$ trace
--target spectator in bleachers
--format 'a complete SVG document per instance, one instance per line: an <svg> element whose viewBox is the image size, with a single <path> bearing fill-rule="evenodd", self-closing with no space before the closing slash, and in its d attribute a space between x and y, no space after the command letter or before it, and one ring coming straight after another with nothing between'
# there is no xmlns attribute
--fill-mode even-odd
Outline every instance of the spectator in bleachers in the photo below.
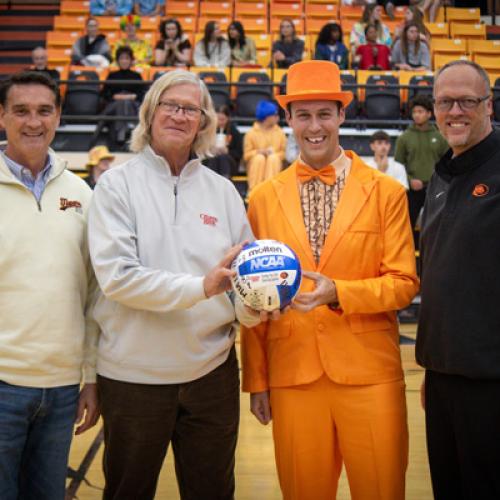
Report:
<svg viewBox="0 0 500 500"><path fill-rule="evenodd" d="M287 142L285 152L285 159L287 164L290 165L295 161L296 161L298 157L300 152L298 144L293 131L287 136Z"/></svg>
<svg viewBox="0 0 500 500"><path fill-rule="evenodd" d="M357 47L354 62L360 70L391 70L390 58L391 52L388 46L377 42L377 29L375 25L370 24L365 27L365 41L367 42Z"/></svg>
<svg viewBox="0 0 500 500"><path fill-rule="evenodd" d="M155 47L154 62L155 66L183 66L188 65L191 59L192 46L188 37L184 34L179 21L173 18L169 18L160 23L159 31L162 39L158 41Z"/></svg>
<svg viewBox="0 0 500 500"><path fill-rule="evenodd" d="M108 66L112 59L110 47L104 34L99 34L99 23L97 19L93 17L89 17L86 22L86 35L77 39L72 48L71 53L71 63L75 65L92 66L97 66L104 67Z"/></svg>
<svg viewBox="0 0 500 500"><path fill-rule="evenodd" d="M397 140L395 148L395 160L404 165L409 179L410 187L408 194L410 216L412 228L414 228L421 209L425 201L427 185L433 173L436 162L442 157L449 147L447 143L435 125L430 123L433 111L432 99L425 95L417 95L410 102L410 111L413 122ZM414 232L415 244L418 245L418 233Z"/></svg>
<svg viewBox="0 0 500 500"><path fill-rule="evenodd" d="M411 5L406 9L404 21L399 25L395 28L393 40L393 44L399 39L403 31L406 24L412 23L416 24L418 28L421 41L422 41L430 45L431 34L424 24L424 18L421 10L415 5Z"/></svg>
<svg viewBox="0 0 500 500"><path fill-rule="evenodd" d="M127 15L131 13L133 9L133 0L90 0L90 11L91 15L100 16L116 16Z"/></svg>
<svg viewBox="0 0 500 500"><path fill-rule="evenodd" d="M286 143L286 135L278 124L278 109L275 103L263 100L258 103L256 110L256 122L254 122L252 129L248 131L244 137L244 152L243 156L246 166L249 190L251 190L258 184L278 174L282 168L285 155Z"/></svg>
<svg viewBox="0 0 500 500"><path fill-rule="evenodd" d="M228 28L228 39L231 50L231 64L235 66L256 65L256 48L254 40L246 36L242 23L238 21L233 21Z"/></svg>
<svg viewBox="0 0 500 500"><path fill-rule="evenodd" d="M418 26L414 23L408 23L405 27L401 36L396 42L392 50L391 57L392 62L395 68L400 70L423 71L431 69L430 54L427 44L421 41Z"/></svg>
<svg viewBox="0 0 500 500"><path fill-rule="evenodd" d="M338 65L340 69L347 69L348 65L348 51L343 42L343 33L339 24L331 22L324 25L319 34L316 42L314 59L334 62Z"/></svg>
<svg viewBox="0 0 500 500"><path fill-rule="evenodd" d="M134 14L141 16L155 16L164 14L165 6L165 0L134 0Z"/></svg>
<svg viewBox="0 0 500 500"><path fill-rule="evenodd" d="M370 148L374 154L373 158L366 160L366 164L392 177L405 187L405 189L409 190L408 180L405 168L402 164L389 157L389 153L391 148L390 136L385 131L379 130L370 136Z"/></svg>
<svg viewBox="0 0 500 500"><path fill-rule="evenodd" d="M352 29L350 39L350 45L352 53L354 56L358 47L366 43L366 37L365 33L367 25L372 23L376 28L376 42L390 47L392 42L390 31L387 25L381 22L382 7L375 4L371 4L365 6L361 20L359 22L355 23Z"/></svg>
<svg viewBox="0 0 500 500"><path fill-rule="evenodd" d="M280 24L279 35L279 39L272 43L272 64L278 68L286 69L293 64L302 60L304 51L304 41L297 37L295 26L291 19L283 19Z"/></svg>
<svg viewBox="0 0 500 500"><path fill-rule="evenodd" d="M105 83L102 96L106 106L102 114L106 116L137 116L138 109L143 98L146 88L144 85L134 83L142 80L141 74L131 69L134 61L134 55L132 49L127 46L118 47L117 54L117 61L119 69L110 73L106 79L106 83L120 80L127 80L131 83L107 85ZM125 121L109 121L107 124L109 132L109 145L112 149L124 145L129 134L129 122ZM95 132L91 143L94 143L98 138L105 124L105 121L100 121Z"/></svg>
<svg viewBox="0 0 500 500"><path fill-rule="evenodd" d="M341 3L344 6L359 6L364 7L367 5L373 5L377 4L384 7L386 13L391 20L395 19L394 18L394 10L395 2L392 0L342 0ZM408 5L408 0L397 0L396 3L398 5Z"/></svg>
<svg viewBox="0 0 500 500"><path fill-rule="evenodd" d="M36 47L32 52L32 57L33 67L29 70L34 71L42 72L46 74L56 81L60 80L60 76L59 72L55 69L49 69L47 66L47 50L43 47Z"/></svg>
<svg viewBox="0 0 500 500"><path fill-rule="evenodd" d="M117 60L117 52L120 47L129 46L134 54L136 64L150 64L152 60L152 48L149 41L139 38L136 31L140 28L141 22L140 17L136 15L121 16L120 25L121 30L125 32L126 36L118 41L115 46L114 52L115 56L115 60Z"/></svg>
<svg viewBox="0 0 500 500"><path fill-rule="evenodd" d="M429 11L429 22L433 23L436 21L437 13L442 2L441 0L424 0L420 3L419 8L425 16L426 11Z"/></svg>
<svg viewBox="0 0 500 500"><path fill-rule="evenodd" d="M115 158L109 151L107 147L102 145L92 148L89 152L89 157L86 166L89 173L86 177L82 178L93 190L100 176L111 167L111 165Z"/></svg>
<svg viewBox="0 0 500 500"><path fill-rule="evenodd" d="M234 123L230 120L230 108L226 105L221 105L216 108L217 118L217 131L215 149L215 156L206 159L202 162L212 170L227 178L238 174L240 161L242 157L243 141L243 137Z"/></svg>
<svg viewBox="0 0 500 500"><path fill-rule="evenodd" d="M231 50L228 41L222 36L219 23L216 21L208 21L205 26L203 38L196 43L193 58L195 66L218 67L225 67L230 65L231 59Z"/></svg>

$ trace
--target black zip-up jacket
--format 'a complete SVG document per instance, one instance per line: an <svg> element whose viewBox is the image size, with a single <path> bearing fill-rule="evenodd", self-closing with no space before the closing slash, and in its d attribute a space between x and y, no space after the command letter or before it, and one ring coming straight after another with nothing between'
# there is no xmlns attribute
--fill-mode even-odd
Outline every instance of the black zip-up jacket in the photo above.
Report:
<svg viewBox="0 0 500 500"><path fill-rule="evenodd" d="M421 295L422 299L417 337L416 354L418 363L427 368L438 372L482 379L500 379L500 132L495 130L481 142L454 159L450 149L437 164L435 172L428 187L421 238Z"/></svg>

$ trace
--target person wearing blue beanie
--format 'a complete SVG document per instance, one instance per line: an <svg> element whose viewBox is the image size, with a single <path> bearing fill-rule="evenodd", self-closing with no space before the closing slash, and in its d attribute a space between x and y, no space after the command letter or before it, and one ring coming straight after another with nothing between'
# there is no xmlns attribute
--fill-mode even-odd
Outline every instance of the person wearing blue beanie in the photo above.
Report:
<svg viewBox="0 0 500 500"><path fill-rule="evenodd" d="M270 101L262 100L257 104L256 111L256 121L253 125L252 129L248 131L244 138L244 160L246 165L248 186L250 191L259 183L278 174L282 168L285 155L286 143L286 136L278 124L278 108L276 104Z"/></svg>
<svg viewBox="0 0 500 500"><path fill-rule="evenodd" d="M270 101L262 100L257 104L256 111L256 116L257 120L261 122L265 120L269 116L273 116L278 114L278 108L276 104Z"/></svg>

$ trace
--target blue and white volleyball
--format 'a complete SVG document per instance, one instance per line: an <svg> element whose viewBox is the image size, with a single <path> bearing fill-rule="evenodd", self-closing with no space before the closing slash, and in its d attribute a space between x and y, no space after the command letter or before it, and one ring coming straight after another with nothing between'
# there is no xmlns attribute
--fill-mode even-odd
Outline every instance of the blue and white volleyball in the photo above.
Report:
<svg viewBox="0 0 500 500"><path fill-rule="evenodd" d="M301 268L299 259L293 250L285 244L274 240L257 240L245 246L233 262L232 267L236 274L232 281L232 285L235 292L246 305L257 311L263 310L270 311L277 309L282 309L291 303L299 289L301 280Z"/></svg>

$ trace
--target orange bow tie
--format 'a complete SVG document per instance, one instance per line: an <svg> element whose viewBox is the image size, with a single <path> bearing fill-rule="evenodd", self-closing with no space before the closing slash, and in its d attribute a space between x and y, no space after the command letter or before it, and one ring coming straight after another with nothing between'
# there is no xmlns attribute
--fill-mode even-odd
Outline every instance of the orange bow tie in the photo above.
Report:
<svg viewBox="0 0 500 500"><path fill-rule="evenodd" d="M324 184L333 185L336 179L336 175L335 170L331 164L318 170L312 168L298 161L297 166L297 176L300 183L306 183L315 178L319 178Z"/></svg>

